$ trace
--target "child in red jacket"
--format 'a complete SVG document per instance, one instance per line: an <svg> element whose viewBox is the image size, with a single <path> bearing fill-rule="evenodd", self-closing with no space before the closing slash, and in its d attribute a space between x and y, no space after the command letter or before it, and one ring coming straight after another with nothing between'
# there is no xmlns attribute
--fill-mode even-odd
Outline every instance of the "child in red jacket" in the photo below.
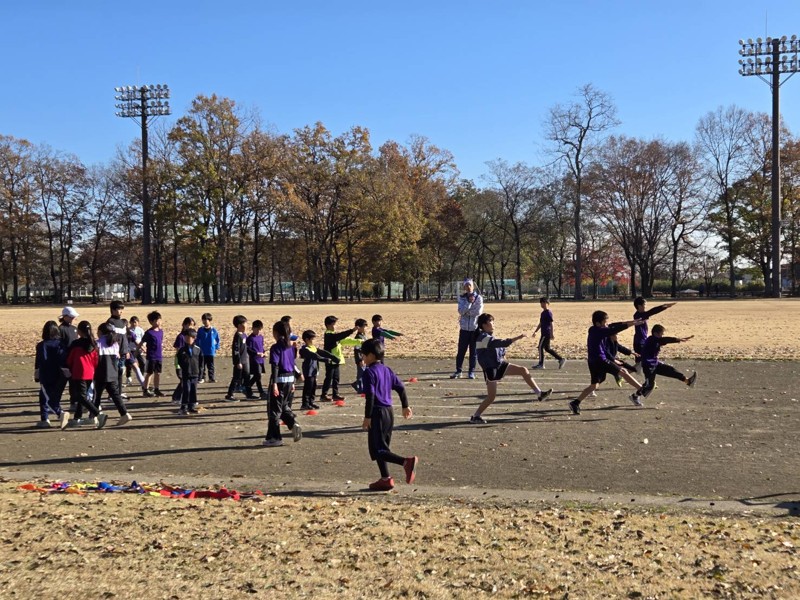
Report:
<svg viewBox="0 0 800 600"><path fill-rule="evenodd" d="M99 356L90 323L86 321L81 321L77 328L78 339L71 345L66 362L70 375L69 387L70 391L70 411L63 411L60 424L62 430L66 428L69 420L69 412L74 412L79 405L91 415L97 429L101 429L105 424L108 417L105 413L100 413L93 403L87 400L87 392L93 380L99 360Z"/></svg>

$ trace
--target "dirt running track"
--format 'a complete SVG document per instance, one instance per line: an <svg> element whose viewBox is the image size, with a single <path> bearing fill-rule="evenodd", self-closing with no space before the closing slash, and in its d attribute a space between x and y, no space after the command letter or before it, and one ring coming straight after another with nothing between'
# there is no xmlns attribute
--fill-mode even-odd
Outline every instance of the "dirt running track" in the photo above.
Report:
<svg viewBox="0 0 800 600"><path fill-rule="evenodd" d="M392 449L401 454L418 454L421 460L415 491L447 494L528 493L547 498L582 498L592 501L614 498L662 497L666 503L701 498L707 506L721 501L744 510L766 507L796 514L800 497L800 472L797 467L797 442L800 429L800 364L796 362L675 362L684 371L699 370L698 385L693 389L663 378L643 409L627 402L628 391L607 384L598 391L598 399L586 399L582 416L570 416L566 405L588 381L585 363L571 360L564 369L534 372L540 385L556 390L550 400L536 404L521 381L502 382L497 403L485 413L491 423L477 427L466 422L485 391L483 380L449 380L451 361L391 359L387 361L405 380L416 376L419 382L407 384L415 418L397 420ZM201 385L201 400L206 411L196 417L178 417L170 400L132 396L130 403L134 421L121 429L37 430L36 389L30 379L31 359L12 357L4 359L0 387L0 475L15 479L39 475L95 479L99 477L171 482L209 481L239 488L258 487L267 491L361 490L378 475L367 454L365 434L360 431L364 400L348 393L345 407L324 405L317 416L300 415L305 434L302 442L271 449L260 447L267 426L263 401L222 402L223 383ZM351 381L354 369L348 363L342 381ZM163 389L171 389L175 378L168 376ZM219 382L227 382L227 363L224 367Z"/></svg>

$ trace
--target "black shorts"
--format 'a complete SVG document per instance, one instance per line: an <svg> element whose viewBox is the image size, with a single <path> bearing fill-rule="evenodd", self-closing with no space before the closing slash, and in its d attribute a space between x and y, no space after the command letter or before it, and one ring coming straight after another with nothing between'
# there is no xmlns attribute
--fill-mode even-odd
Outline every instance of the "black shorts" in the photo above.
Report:
<svg viewBox="0 0 800 600"><path fill-rule="evenodd" d="M508 362L503 362L499 367L495 368L487 369L483 369L485 381L500 381L504 376L506 371L509 364Z"/></svg>
<svg viewBox="0 0 800 600"><path fill-rule="evenodd" d="M146 374L162 373L162 361L152 360L148 360L146 367Z"/></svg>
<svg viewBox="0 0 800 600"><path fill-rule="evenodd" d="M392 407L382 406L375 406L372 411L371 418L371 425L368 434L368 446L371 460L377 460L383 454L390 452L390 445L393 427L393 411Z"/></svg>
<svg viewBox="0 0 800 600"><path fill-rule="evenodd" d="M608 373L614 376L618 375L620 371L620 367L614 363L606 361L607 362L588 362L591 378L591 384L598 384L604 382Z"/></svg>

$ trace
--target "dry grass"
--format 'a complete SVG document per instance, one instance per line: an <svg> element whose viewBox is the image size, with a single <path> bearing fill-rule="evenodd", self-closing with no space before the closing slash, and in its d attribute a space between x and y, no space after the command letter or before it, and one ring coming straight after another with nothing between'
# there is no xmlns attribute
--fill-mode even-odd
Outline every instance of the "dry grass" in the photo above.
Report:
<svg viewBox="0 0 800 600"><path fill-rule="evenodd" d="M800 359L800 299L757 299L753 300L685 301L651 319L651 324L660 323L667 327L667 335L685 336L696 335L692 342L668 349L670 357L726 359ZM240 312L250 319L261 319L268 327L286 313L293 315L295 331L311 328L321 335L324 329L322 321L327 314L339 316L339 330L348 327L359 317L369 320L375 312L384 315L384 327L405 333L404 337L390 342L389 351L395 356L445 357L454 355L458 332L455 303L376 303L321 305L233 306L172 305L157 308L164 315L165 339L169 347L185 316L198 317L208 309L214 316L214 324L220 330L226 354L232 330L231 319ZM556 320L556 339L553 345L571 359L585 359L585 338L592 310L606 310L613 322L631 319L634 311L631 302L591 302L579 303L554 301L551 306ZM59 307L13 308L1 309L0 354L31 355L42 326L47 319L55 319L60 313ZM485 308L496 317L495 330L500 337L510 337L523 332L530 334L538 322L539 303L489 304ZM108 318L107 306L77 306L81 316L96 324ZM534 342L522 341L515 345L513 352L518 356L533 356ZM145 309L134 305L126 310L125 317L137 314L146 326ZM621 334L621 342L630 344L632 331Z"/></svg>
<svg viewBox="0 0 800 600"><path fill-rule="evenodd" d="M528 597L585 598L797 598L800 594L797 548L800 529L796 520L692 514L484 502L478 504L455 499L407 499L387 497L267 497L259 501L176 500L126 495L45 496L19 491L8 483L0 485L0 582L4 597L41 597L132 598L243 597L247 592L257 597L371 598L413 597L418 598Z"/></svg>

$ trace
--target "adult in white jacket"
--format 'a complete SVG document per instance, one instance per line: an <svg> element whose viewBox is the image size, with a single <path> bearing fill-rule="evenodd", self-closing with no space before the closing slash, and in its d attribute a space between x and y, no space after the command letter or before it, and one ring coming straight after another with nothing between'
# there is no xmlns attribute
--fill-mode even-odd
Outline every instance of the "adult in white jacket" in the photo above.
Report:
<svg viewBox="0 0 800 600"><path fill-rule="evenodd" d="M455 372L451 375L451 379L461 378L464 360L467 350L469 350L469 363L468 378L475 379L477 321L478 317L483 311L484 302L472 279L468 278L463 281L464 293L459 296L458 301L459 324L460 328Z"/></svg>

